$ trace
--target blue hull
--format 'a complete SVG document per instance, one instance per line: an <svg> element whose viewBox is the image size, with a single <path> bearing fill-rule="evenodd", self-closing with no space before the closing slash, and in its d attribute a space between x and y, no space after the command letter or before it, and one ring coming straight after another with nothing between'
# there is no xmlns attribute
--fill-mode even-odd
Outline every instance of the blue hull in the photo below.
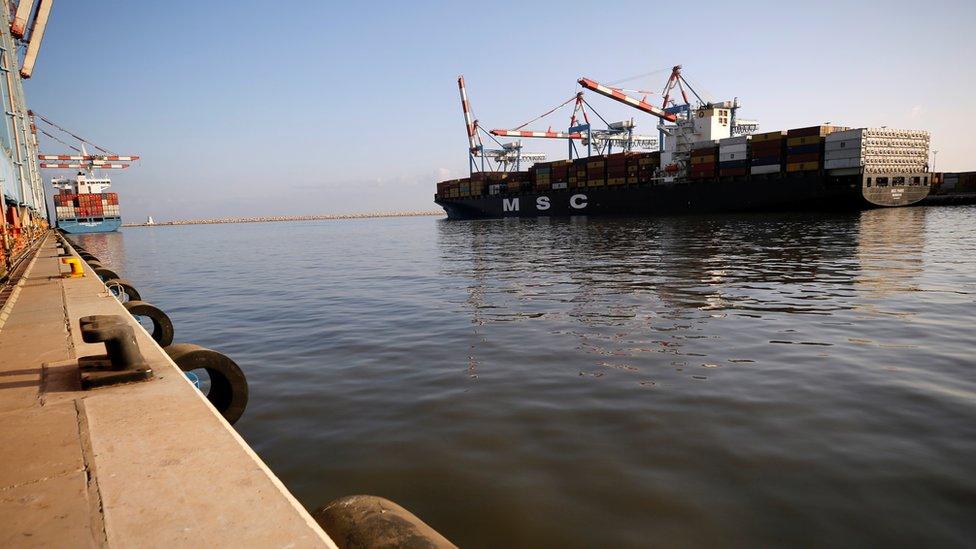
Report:
<svg viewBox="0 0 976 549"><path fill-rule="evenodd" d="M69 234L82 234L111 232L116 231L122 224L120 216L113 218L103 218L99 220L67 219L58 220L58 228L63 231Z"/></svg>

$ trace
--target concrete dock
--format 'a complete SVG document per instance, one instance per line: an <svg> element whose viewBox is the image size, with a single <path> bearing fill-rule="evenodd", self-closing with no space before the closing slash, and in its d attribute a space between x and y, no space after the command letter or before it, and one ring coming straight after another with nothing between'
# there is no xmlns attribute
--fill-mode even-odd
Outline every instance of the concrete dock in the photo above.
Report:
<svg viewBox="0 0 976 549"><path fill-rule="evenodd" d="M60 263L54 233L45 238L7 298L0 313L0 530L1 547L46 546L221 546L335 547L334 543L245 442L218 413L87 266L82 278L61 278L68 268ZM152 380L82 391L77 364L78 357L105 354L105 345L82 342L78 318L96 314L119 315L134 326L139 347L155 374Z"/></svg>

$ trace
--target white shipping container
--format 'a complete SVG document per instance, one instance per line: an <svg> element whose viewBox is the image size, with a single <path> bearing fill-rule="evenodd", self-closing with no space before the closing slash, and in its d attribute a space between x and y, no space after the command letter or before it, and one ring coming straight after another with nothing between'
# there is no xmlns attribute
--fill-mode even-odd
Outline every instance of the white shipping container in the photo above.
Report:
<svg viewBox="0 0 976 549"><path fill-rule="evenodd" d="M719 163L724 162L746 160L749 158L748 153L744 151L740 152L732 152L726 153L720 152L719 157Z"/></svg>
<svg viewBox="0 0 976 549"><path fill-rule="evenodd" d="M719 144L719 140L713 140L711 141L703 141L695 142L691 144L691 149L695 150L714 147Z"/></svg>
<svg viewBox="0 0 976 549"><path fill-rule="evenodd" d="M729 145L720 145L720 153L746 153L748 150L748 144L733 144Z"/></svg>
<svg viewBox="0 0 976 549"><path fill-rule="evenodd" d="M552 188L555 189L564 189L568 188L568 183L564 182L557 182L552 184Z"/></svg>
<svg viewBox="0 0 976 549"><path fill-rule="evenodd" d="M738 136L722 139L720 141L720 146L722 147L734 145L744 145L748 143L752 136Z"/></svg>
<svg viewBox="0 0 976 549"><path fill-rule="evenodd" d="M750 172L752 174L763 174L780 173L780 167L777 163L772 165L752 166Z"/></svg>

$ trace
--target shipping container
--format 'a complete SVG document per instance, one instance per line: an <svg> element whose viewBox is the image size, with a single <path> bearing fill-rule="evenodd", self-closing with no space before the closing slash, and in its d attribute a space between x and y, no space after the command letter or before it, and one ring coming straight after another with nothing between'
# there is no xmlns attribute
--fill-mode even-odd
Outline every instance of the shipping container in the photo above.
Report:
<svg viewBox="0 0 976 549"><path fill-rule="evenodd" d="M791 173L796 172L812 171L816 171L820 169L820 162L798 162L796 163L787 163L787 172Z"/></svg>
<svg viewBox="0 0 976 549"><path fill-rule="evenodd" d="M771 141L777 141L781 140L786 137L787 132L783 131L777 131L773 132L769 132L757 134L752 134L751 142L754 147L757 143Z"/></svg>
<svg viewBox="0 0 976 549"><path fill-rule="evenodd" d="M791 129L787 131L787 138L815 136L820 137L825 137L830 134L839 131L843 131L848 129L848 127L824 125L817 126L814 126L802 128Z"/></svg>
<svg viewBox="0 0 976 549"><path fill-rule="evenodd" d="M758 175L777 174L781 172L781 167L779 164L757 165L754 162L750 168L750 174Z"/></svg>
<svg viewBox="0 0 976 549"><path fill-rule="evenodd" d="M735 177L744 176L749 174L749 167L722 167L719 173L721 177Z"/></svg>

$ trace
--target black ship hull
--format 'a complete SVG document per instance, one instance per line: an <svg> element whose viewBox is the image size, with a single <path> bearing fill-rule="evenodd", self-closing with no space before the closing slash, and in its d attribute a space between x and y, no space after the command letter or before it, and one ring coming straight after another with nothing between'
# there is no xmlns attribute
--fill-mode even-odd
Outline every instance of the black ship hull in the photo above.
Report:
<svg viewBox="0 0 976 549"><path fill-rule="evenodd" d="M449 219L591 215L661 215L761 211L814 210L856 210L874 207L911 205L926 197L930 188L926 185L881 187L866 187L861 174L838 177L815 173L722 180L705 180L660 184L588 187L454 198L435 197L435 202L445 209Z"/></svg>

